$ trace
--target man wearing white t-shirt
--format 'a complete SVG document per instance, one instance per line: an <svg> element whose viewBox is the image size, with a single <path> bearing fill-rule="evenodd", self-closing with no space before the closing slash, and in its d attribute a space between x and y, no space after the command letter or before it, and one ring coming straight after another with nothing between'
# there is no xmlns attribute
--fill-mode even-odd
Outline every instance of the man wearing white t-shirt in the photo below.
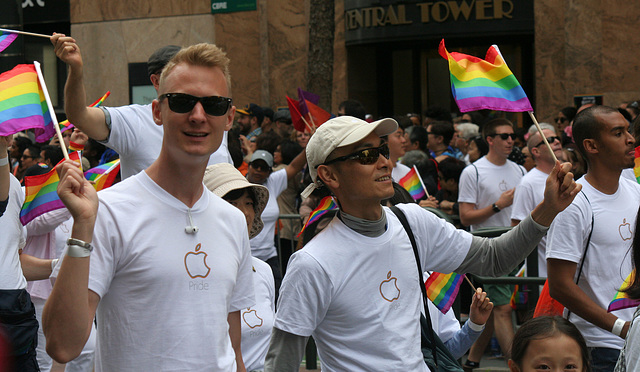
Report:
<svg viewBox="0 0 640 372"><path fill-rule="evenodd" d="M483 128L483 137L489 148L488 154L465 168L461 174L458 199L460 220L463 225L470 226L471 231L484 227L502 227L511 226L510 218L515 187L520 181L526 172L524 168L507 159L514 146L515 136L512 123L508 120L501 118L490 120ZM514 334L512 322L512 309L510 305L510 297L513 290L510 285L486 285L485 289L495 306L491 317L483 334L471 349L466 365L470 367L477 367L481 357L493 333L494 329L503 354L508 358L511 344Z"/></svg>
<svg viewBox="0 0 640 372"><path fill-rule="evenodd" d="M255 304L246 218L239 210L207 190L202 181L209 156L220 146L224 131L231 127L235 110L229 97L229 61L224 52L212 44L198 44L182 50L168 63L159 80L159 99L153 101L153 116L156 123L165 125L162 150L157 160L146 170L100 193L100 200L79 169L69 161L62 165L58 193L74 218L71 237L53 289L44 309L43 323L49 355L64 363L78 354L87 338L96 312L99 330L96 351L96 371L244 371L240 346L240 311Z"/></svg>
<svg viewBox="0 0 640 372"><path fill-rule="evenodd" d="M302 193L305 198L317 187L328 187L338 200L340 211L327 227L302 249L292 255L282 286L274 330L264 371L298 371L307 337L313 334L324 371L428 371L421 352L419 318L422 303L420 297L421 278L416 274L416 262L408 236L395 214L379 202L395 194L391 178L392 163L389 159L389 149L380 137L393 133L397 130L397 123L390 118L371 123L350 116L341 116L328 121L318 128L306 148L308 166L313 183ZM468 272L494 276L509 272L533 249L556 214L569 204L579 189L567 171L569 164L556 167L550 178L545 200L517 228L497 239L475 238L416 205L406 204L400 205L414 233L423 269L441 272Z"/></svg>
<svg viewBox="0 0 640 372"><path fill-rule="evenodd" d="M535 162L536 166L532 169L522 178L515 191L511 219L512 226L515 226L523 219L541 202L544 197L544 188L547 177L555 165L553 156L545 144L540 134L537 130L529 138L527 142L527 146ZM561 138L557 136L554 129L543 129L543 133L551 147L556 158L562 160L563 156ZM545 255L546 249L546 242L547 236L543 237L538 245L538 277L547 277L546 257Z"/></svg>
<svg viewBox="0 0 640 372"><path fill-rule="evenodd" d="M86 100L86 94L83 81L83 63L79 48L73 38L60 34L54 34L51 39L58 57L70 66L65 91L65 111L70 121L91 138L102 143L115 151L120 155L121 163L121 175L123 180L142 171L152 164L158 157L161 150L164 127L154 122L152 112L152 104L142 105L135 104L118 107L87 107ZM150 80L157 92L161 72L166 64L181 48L174 45L169 45L156 50L148 59L148 71ZM221 146L209 159L209 164L224 162L232 163L227 147L227 132L225 132Z"/></svg>
<svg viewBox="0 0 640 372"><path fill-rule="evenodd" d="M633 238L637 213L640 202L640 185L620 176L621 170L634 166L634 137L628 132L629 124L616 109L604 106L594 106L580 112L574 119L573 136L579 151L588 162L588 171L578 182L583 185L583 190L563 213L559 214L549 232L546 252L550 295L565 306L565 316L578 327L590 348L594 371L613 371L616 362L634 312L633 308L608 312L607 308L631 270L630 245Z"/></svg>
<svg viewBox="0 0 640 372"><path fill-rule="evenodd" d="M388 135L386 141L389 147L390 158L394 166L391 174L392 178L395 182L398 182L412 169L398 161L406 153L405 149L406 139L404 135L404 130L399 127L395 132Z"/></svg>

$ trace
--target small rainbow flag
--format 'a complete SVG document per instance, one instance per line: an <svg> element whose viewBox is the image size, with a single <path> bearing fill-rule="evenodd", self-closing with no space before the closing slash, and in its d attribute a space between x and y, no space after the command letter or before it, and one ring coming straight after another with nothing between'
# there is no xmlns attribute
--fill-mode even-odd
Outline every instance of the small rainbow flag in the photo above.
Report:
<svg viewBox="0 0 640 372"><path fill-rule="evenodd" d="M425 282L425 287L427 292L427 296L442 313L446 313L451 307L456 298L464 275L455 273L444 274L436 272L432 272L429 277Z"/></svg>
<svg viewBox="0 0 640 372"><path fill-rule="evenodd" d="M526 290L526 286L522 286L522 290L520 289L520 285L515 285L515 287L510 300L510 305L512 309L516 309L518 305L525 304L528 299L528 293L524 291ZM526 264L519 268L521 269L517 272L516 277L524 277L526 272Z"/></svg>
<svg viewBox="0 0 640 372"><path fill-rule="evenodd" d="M407 190L414 200L419 200L427 195L426 193L419 176L417 169L414 164L414 167L403 177L398 182L401 186Z"/></svg>
<svg viewBox="0 0 640 372"><path fill-rule="evenodd" d="M640 146L639 146L635 148L635 152L634 167L633 169L637 182L640 183Z"/></svg>
<svg viewBox="0 0 640 372"><path fill-rule="evenodd" d="M36 141L41 142L47 141L55 132L45 98L37 76L34 64L21 64L8 71L0 74L0 136L5 136L29 129L35 129Z"/></svg>
<svg viewBox="0 0 640 372"><path fill-rule="evenodd" d="M300 232L297 236L300 237L303 232L307 226L317 221L320 217L326 213L331 210L338 209L338 206L335 200L332 196L327 196L321 200L317 208L313 210L310 214L309 218L306 223L302 228Z"/></svg>
<svg viewBox="0 0 640 372"><path fill-rule="evenodd" d="M630 299L624 291L628 288L633 281L635 276L635 268L628 276L624 281L622 285L613 300L609 305L607 311L610 312L624 309L632 307L636 307L640 305L640 300Z"/></svg>
<svg viewBox="0 0 640 372"><path fill-rule="evenodd" d="M86 179L93 182L94 188L98 191L112 186L115 180L120 169L120 158L112 161L87 170L84 174Z"/></svg>
<svg viewBox="0 0 640 372"><path fill-rule="evenodd" d="M20 213L20 220L23 226L38 216L53 210L63 208L64 206L57 193L57 189L59 178L54 166L52 170L45 174L33 176L28 176L24 178L26 197ZM73 152L69 154L69 158L74 161L80 163L80 157L78 152Z"/></svg>
<svg viewBox="0 0 640 372"><path fill-rule="evenodd" d="M60 121L59 126L61 133L65 131L74 127L75 126L68 121L69 120L65 120L61 122ZM103 96L90 105L88 106L91 107L99 107L110 94L110 91L107 91Z"/></svg>
<svg viewBox="0 0 640 372"><path fill-rule="evenodd" d="M442 57L448 60L451 79L451 84L453 96L458 105L461 112L465 112L485 109L514 112L533 111L530 103L524 91L516 78L508 67L496 45L492 45L487 52L485 60L480 58L456 52L450 53L446 50L443 38L439 47L439 52Z"/></svg>
<svg viewBox="0 0 640 372"><path fill-rule="evenodd" d="M318 106L319 101L320 97L318 95L305 91L298 87L298 96L299 98L298 105L301 115L305 117L309 123L318 127L325 122L331 118L331 114L326 111Z"/></svg>
<svg viewBox="0 0 640 372"><path fill-rule="evenodd" d="M10 33L5 31L1 31L0 34L0 53L4 50L17 38L18 34L14 33Z"/></svg>

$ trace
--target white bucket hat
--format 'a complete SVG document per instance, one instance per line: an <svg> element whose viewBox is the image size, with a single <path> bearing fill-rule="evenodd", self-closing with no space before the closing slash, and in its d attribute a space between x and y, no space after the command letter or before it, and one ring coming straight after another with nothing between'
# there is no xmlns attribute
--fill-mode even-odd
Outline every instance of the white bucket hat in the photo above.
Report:
<svg viewBox="0 0 640 372"><path fill-rule="evenodd" d="M249 238L252 238L259 234L264 225L262 220L261 215L268 201L269 195L268 189L264 186L250 183L246 179L238 170L228 163L219 163L207 167L204 175L203 182L208 189L216 195L222 198L228 193L234 190L247 188L251 188L256 198L254 206L255 216L252 225L251 231L249 231Z"/></svg>
<svg viewBox="0 0 640 372"><path fill-rule="evenodd" d="M316 132L312 135L306 147L306 154L308 165L308 169L313 182L301 193L302 198L307 198L314 190L322 185L321 181L317 179L317 167L325 162L327 157L337 148L347 146L355 143L365 138L371 133L375 131L377 135L381 137L392 133L396 131L398 127L398 123L393 119L387 118L370 123L354 117L348 116L340 116L329 120L317 128Z"/></svg>

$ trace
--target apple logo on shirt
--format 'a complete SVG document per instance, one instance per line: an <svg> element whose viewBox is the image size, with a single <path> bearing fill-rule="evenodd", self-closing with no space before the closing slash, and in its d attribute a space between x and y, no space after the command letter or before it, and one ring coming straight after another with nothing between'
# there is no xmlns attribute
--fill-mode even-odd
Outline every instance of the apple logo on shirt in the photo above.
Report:
<svg viewBox="0 0 640 372"><path fill-rule="evenodd" d="M188 274L191 278L206 278L209 274L211 269L206 263L207 253L203 251L200 251L201 247L201 243L198 243L195 248L195 251L189 252L185 255L184 261L186 270Z"/></svg>
<svg viewBox="0 0 640 372"><path fill-rule="evenodd" d="M391 271L389 271L387 275L387 280L382 281L379 288L381 296L383 297L383 299L389 302L392 302L398 299L400 294L400 290L397 285L397 278L391 276Z"/></svg>
<svg viewBox="0 0 640 372"><path fill-rule="evenodd" d="M630 224L626 222L626 218L623 218L623 222L619 227L619 233L623 241L629 240L631 239L633 234L632 233Z"/></svg>
<svg viewBox="0 0 640 372"><path fill-rule="evenodd" d="M251 310L251 308L247 308L242 314L243 320L247 326L252 329L258 327L262 326L263 322L263 319L258 316L256 310Z"/></svg>

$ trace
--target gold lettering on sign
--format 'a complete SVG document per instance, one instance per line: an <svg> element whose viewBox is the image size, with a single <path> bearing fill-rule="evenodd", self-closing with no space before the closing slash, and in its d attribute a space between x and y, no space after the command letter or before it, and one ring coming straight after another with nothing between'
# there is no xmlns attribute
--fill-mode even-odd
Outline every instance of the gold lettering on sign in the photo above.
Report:
<svg viewBox="0 0 640 372"><path fill-rule="evenodd" d="M494 0L494 18L496 19L507 18L512 19L512 13L514 6L512 1L510 0ZM509 10L507 11L504 10L504 5L505 3L509 5Z"/></svg>
<svg viewBox="0 0 640 372"><path fill-rule="evenodd" d="M475 1L476 0L472 0L470 5L468 2L464 1L460 4L456 1L448 1L449 8L451 9L451 13L456 21L459 19L460 14L462 14L465 20L469 20L472 8Z"/></svg>
<svg viewBox="0 0 640 372"><path fill-rule="evenodd" d="M373 7L349 10L345 12L345 19L347 30L351 30L360 28L381 27L389 25L399 25L410 24L413 23L406 18L406 5L397 5L397 8L391 5L386 8L380 7Z"/></svg>

